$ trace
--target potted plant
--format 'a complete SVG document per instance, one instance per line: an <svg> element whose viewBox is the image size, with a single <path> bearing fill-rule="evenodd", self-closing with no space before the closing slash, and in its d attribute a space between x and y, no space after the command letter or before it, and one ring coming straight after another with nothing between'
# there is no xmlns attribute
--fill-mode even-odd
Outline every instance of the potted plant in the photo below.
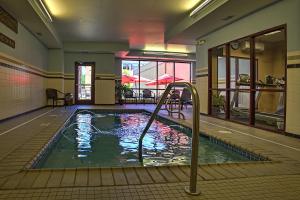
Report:
<svg viewBox="0 0 300 200"><path fill-rule="evenodd" d="M126 85L121 83L116 83L116 87L115 88L116 92L116 96L117 102L121 105L122 105L124 101L123 98L125 93L129 90L130 90L129 86Z"/></svg>
<svg viewBox="0 0 300 200"><path fill-rule="evenodd" d="M212 106L213 112L217 112L217 113L221 112L221 108L222 109L224 110L225 102L224 96L223 96L219 94L213 94L212 97Z"/></svg>

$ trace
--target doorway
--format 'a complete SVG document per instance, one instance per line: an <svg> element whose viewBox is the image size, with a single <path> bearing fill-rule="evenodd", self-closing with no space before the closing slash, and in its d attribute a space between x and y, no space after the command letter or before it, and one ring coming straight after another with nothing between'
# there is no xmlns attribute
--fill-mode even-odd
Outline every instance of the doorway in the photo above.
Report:
<svg viewBox="0 0 300 200"><path fill-rule="evenodd" d="M95 74L95 63L93 62L85 62L81 63L77 62L75 64L75 103L78 104L94 104L94 100Z"/></svg>

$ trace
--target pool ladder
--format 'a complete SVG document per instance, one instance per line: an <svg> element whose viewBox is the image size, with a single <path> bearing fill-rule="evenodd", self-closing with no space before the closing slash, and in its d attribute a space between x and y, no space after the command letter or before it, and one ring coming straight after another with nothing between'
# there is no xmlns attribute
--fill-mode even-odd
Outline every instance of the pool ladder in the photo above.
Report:
<svg viewBox="0 0 300 200"><path fill-rule="evenodd" d="M146 126L139 139L139 150L138 148L139 158L140 162L144 161L143 160L142 154L143 139L162 106L165 100L173 87L185 87L189 89L192 95L193 116L192 137L192 153L191 160L190 181L190 185L186 187L185 186L185 190L188 194L195 195L199 195L200 193L201 192L197 190L197 176L198 160L198 156L199 134L199 129L200 123L199 119L200 115L200 104L199 97L198 93L196 89L191 83L185 82L177 82L173 83L170 83L167 87L155 109L150 118Z"/></svg>

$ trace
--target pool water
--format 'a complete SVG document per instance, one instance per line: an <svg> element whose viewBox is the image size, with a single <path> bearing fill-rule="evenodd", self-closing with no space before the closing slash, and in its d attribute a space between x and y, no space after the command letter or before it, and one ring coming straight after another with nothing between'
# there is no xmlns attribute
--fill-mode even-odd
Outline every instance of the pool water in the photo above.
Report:
<svg viewBox="0 0 300 200"><path fill-rule="evenodd" d="M35 164L34 168L66 168L89 167L109 167L132 166L142 166L138 159L138 140L151 115L147 112L126 113L122 112L93 110L96 114L85 112L78 113L74 115L64 129L60 133L59 139L47 150L42 159ZM172 165L189 164L191 155L191 130L176 123L160 118L154 121L144 138L143 143L143 166L149 166ZM210 141L208 137L200 136L199 151L199 158L198 162L202 164L207 163L219 163L248 161L248 158L242 155Z"/></svg>

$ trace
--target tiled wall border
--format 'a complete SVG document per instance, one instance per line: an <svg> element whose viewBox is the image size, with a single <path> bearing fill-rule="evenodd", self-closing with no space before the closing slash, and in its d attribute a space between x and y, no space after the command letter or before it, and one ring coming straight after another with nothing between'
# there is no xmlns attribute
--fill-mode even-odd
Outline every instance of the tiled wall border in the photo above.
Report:
<svg viewBox="0 0 300 200"><path fill-rule="evenodd" d="M32 71L22 68L6 63L0 61L0 65L1 67L5 67L10 69L15 70L22 72L28 73L34 75L40 76L41 77L46 78L48 77L40 73Z"/></svg>
<svg viewBox="0 0 300 200"><path fill-rule="evenodd" d="M300 68L300 64L291 64L287 65L287 67L288 69L293 68Z"/></svg>
<svg viewBox="0 0 300 200"><path fill-rule="evenodd" d="M299 66L300 62L300 51L289 51L287 54L287 61L288 69L290 65L293 66ZM295 67L298 68L300 67Z"/></svg>
<svg viewBox="0 0 300 200"><path fill-rule="evenodd" d="M208 76L208 67L197 67L196 70L196 78L200 77L204 77Z"/></svg>
<svg viewBox="0 0 300 200"><path fill-rule="evenodd" d="M208 74L200 74L195 76L198 78L205 77L208 77Z"/></svg>
<svg viewBox="0 0 300 200"><path fill-rule="evenodd" d="M0 67L5 67L10 69L15 70L22 72L27 73L34 75L36 75L45 78L53 79L57 79L74 80L75 78L71 76L73 75L68 75L53 73L46 73L37 71L34 69L36 71L27 70L29 69L19 67L11 64L0 61Z"/></svg>

